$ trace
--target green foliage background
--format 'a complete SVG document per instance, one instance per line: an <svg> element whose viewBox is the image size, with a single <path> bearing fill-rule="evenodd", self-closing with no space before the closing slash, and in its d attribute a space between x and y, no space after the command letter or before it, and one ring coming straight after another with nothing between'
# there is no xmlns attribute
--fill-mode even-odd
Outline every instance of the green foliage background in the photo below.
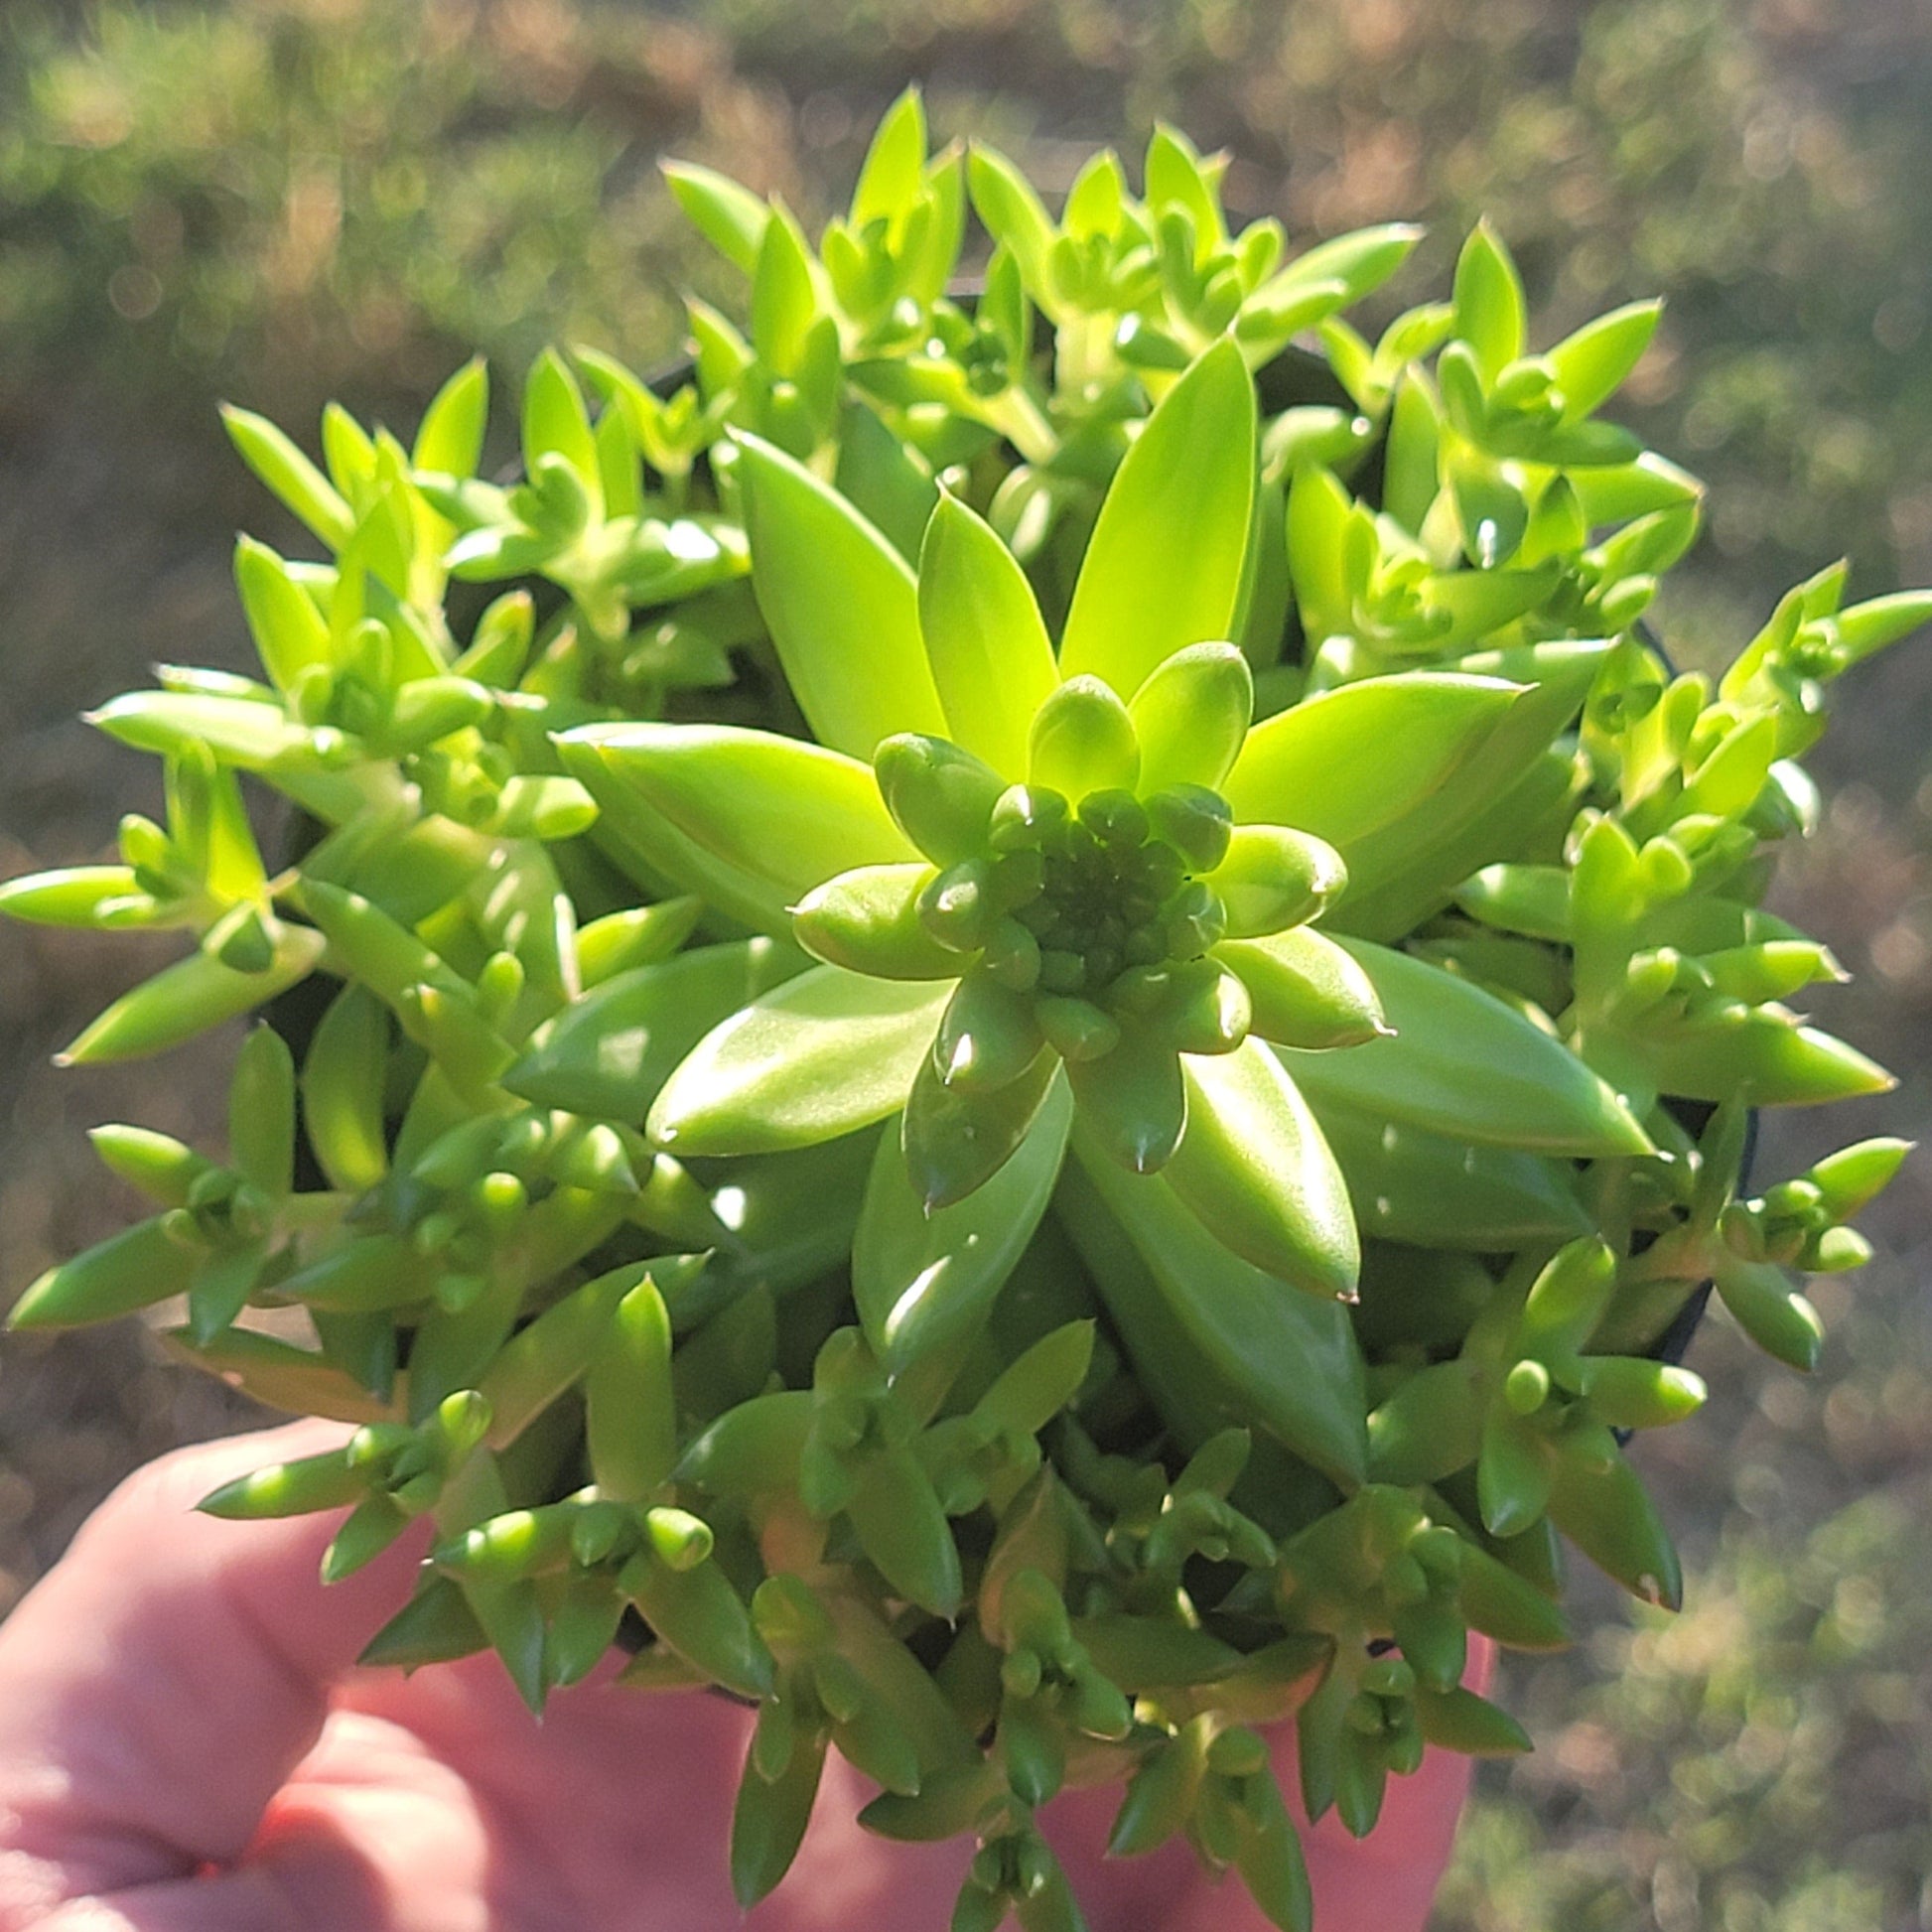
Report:
<svg viewBox="0 0 1932 1932"><path fill-rule="evenodd" d="M307 432L330 394L402 425L473 345L512 379L547 340L595 343L643 365L677 351L679 284L720 295L654 175L672 152L784 194L810 225L845 192L876 114L909 77L923 80L936 132L993 136L1051 189L1102 141L1135 151L1157 114L1233 153L1229 206L1284 216L1297 240L1396 216L1433 224L1392 305L1442 281L1465 225L1486 209L1519 253L1545 342L1601 306L1654 291L1669 298L1662 336L1635 381L1639 431L1713 484L1712 528L1661 618L1686 663L1717 621L1760 617L1776 586L1849 552L1860 596L1932 575L1932 18L1922 0L711 0L647 6L617 0L8 0L0 32L0 875L96 856L148 773L71 720L158 658L239 662L244 641L226 578L234 525L293 543L229 458L212 407L225 397ZM1539 1753L1484 1787L1438 1914L1442 1932L1877 1932L1932 1924L1932 1330L1912 1286L1932 1198L1921 1165L1881 1204L1875 1265L1819 1291L1833 1333L1820 1375L1801 1387L1713 1325L1691 1357L1718 1391L1707 1412L1644 1449L1691 1563L1690 1609L1669 1625L1601 1598L1594 1639L1572 1658L1518 1664L1504 1699L1532 1725ZM1831 1131L1913 1133L1928 1111L1932 961L1926 739L1932 664L1920 645L1856 685L1816 762L1833 795L1822 837L1781 892L1860 976L1824 1017L1904 1073L1902 1091ZM50 1077L45 1056L138 965L80 935L22 929L0 955L0 1278L13 1284L113 1226L127 1206L97 1189L78 1128L113 1113L180 1132L213 1119L218 1059ZM117 1472L176 1440L248 1420L217 1391L155 1363L135 1334L12 1340L0 1402L0 1604L27 1586ZM1774 1120L1777 1171L1823 1150Z"/></svg>

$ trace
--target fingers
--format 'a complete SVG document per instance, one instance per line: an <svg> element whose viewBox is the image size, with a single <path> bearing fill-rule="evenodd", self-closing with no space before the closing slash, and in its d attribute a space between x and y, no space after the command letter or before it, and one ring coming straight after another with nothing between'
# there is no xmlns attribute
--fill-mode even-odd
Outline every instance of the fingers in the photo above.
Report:
<svg viewBox="0 0 1932 1932"><path fill-rule="evenodd" d="M82 1898L32 1921L37 1932L387 1932L393 1921L373 1886L362 1882L332 1848L318 1848L314 1856L258 1864L209 1878L188 1878L143 1885L107 1898Z"/></svg>
<svg viewBox="0 0 1932 1932"><path fill-rule="evenodd" d="M136 1473L86 1524L68 1553L0 1630L0 1928L52 1923L56 1907L79 1897L153 1885L237 1857L254 1833L266 1801L321 1731L329 1687L406 1592L417 1540L325 1594L317 1569L337 1516L238 1525L197 1515L193 1506L213 1486L265 1463L319 1451L344 1438L340 1425L303 1424L182 1451ZM170 1906L163 1890L138 1906L160 1927Z"/></svg>
<svg viewBox="0 0 1932 1932"><path fill-rule="evenodd" d="M743 1916L731 1894L729 1849L734 1800L753 1725L753 1713L699 1692L646 1696L613 1683L614 1670L552 1697L540 1725L525 1712L494 1656L417 1671L355 1673L345 1685L325 1740L277 1799L269 1820L332 1814L386 1881L404 1924L433 1924L422 1890L426 1872L443 1894L474 1881L493 1932L549 1932L563 1924L610 1932L710 1932L742 1925L752 1932L941 1932L972 1848L964 1842L901 1846L865 1833L855 1819L877 1789L834 1754L828 1760L810 1828L790 1873L766 1901ZM449 1803L440 1818L441 1840L428 1854L400 1851L394 1810L367 1832L341 1809L371 1770L367 1743L345 1725L349 1711L365 1720L394 1720L440 1764L462 1767L470 1819ZM485 1859L461 1834L466 1821L480 1832ZM385 1791L405 1785L402 1771L384 1775Z"/></svg>

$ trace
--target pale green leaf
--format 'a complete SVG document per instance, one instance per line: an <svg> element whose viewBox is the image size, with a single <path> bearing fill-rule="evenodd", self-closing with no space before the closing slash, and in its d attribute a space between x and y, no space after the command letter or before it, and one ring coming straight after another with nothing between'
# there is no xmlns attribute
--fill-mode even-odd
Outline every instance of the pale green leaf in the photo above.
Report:
<svg viewBox="0 0 1932 1932"><path fill-rule="evenodd" d="M764 1153L816 1145L867 1126L901 1107L921 1058L927 1055L951 986L878 980L822 965L761 996L711 1032L669 1077L650 1112L646 1130L657 1144L687 1157Z"/></svg>
<svg viewBox="0 0 1932 1932"><path fill-rule="evenodd" d="M768 931L788 932L790 908L817 885L855 866L906 862L919 857L888 813L870 767L821 746L737 727L643 723L581 727L556 741L573 772L677 885L739 910Z"/></svg>
<svg viewBox="0 0 1932 1932"><path fill-rule="evenodd" d="M1412 672L1348 683L1312 697L1254 727L1221 789L1240 820L1282 824L1316 834L1347 856L1350 844L1413 812L1426 812L1448 778L1486 742L1523 688L1502 678Z"/></svg>
<svg viewBox="0 0 1932 1932"><path fill-rule="evenodd" d="M926 659L914 576L888 540L803 466L759 438L741 436L739 474L743 484L755 590L793 693L821 743L854 757L870 759L881 739L901 731L947 736L947 725ZM846 864L867 862L856 854Z"/></svg>
<svg viewBox="0 0 1932 1932"><path fill-rule="evenodd" d="M934 683L945 712L950 738L1007 777L1016 780L1026 772L1033 715L1059 682L1050 641L1025 571L989 526L959 499L943 495L927 525L919 562L918 614Z"/></svg>
<svg viewBox="0 0 1932 1932"><path fill-rule="evenodd" d="M928 1214L907 1172L900 1134L889 1131L881 1137L852 1249L853 1290L861 1321L877 1353L895 1372L927 1355L965 1349L976 1335L1048 1205L1057 1178L1072 1113L1071 1094L1064 1080L1055 1081L1017 1152L983 1185L957 1203Z"/></svg>
<svg viewBox="0 0 1932 1932"><path fill-rule="evenodd" d="M1412 1124L1452 1139L1579 1156L1645 1153L1651 1143L1619 1096L1559 1040L1493 995L1437 967L1371 942L1350 938L1341 941L1372 980L1394 1035L1332 1053L1274 1048L1318 1112L1327 1101L1385 1120Z"/></svg>
<svg viewBox="0 0 1932 1932"><path fill-rule="evenodd" d="M1218 1241L1246 1260L1313 1295L1353 1301L1360 1268L1360 1249L1346 1184L1316 1121L1280 1060L1252 1036L1230 1055L1183 1057L1188 1122L1180 1146L1164 1172L1174 1191Z"/></svg>
<svg viewBox="0 0 1932 1932"><path fill-rule="evenodd" d="M714 246L748 276L755 270L769 212L765 203L736 182L708 168L692 163L668 161L659 164L674 196L686 215Z"/></svg>
<svg viewBox="0 0 1932 1932"><path fill-rule="evenodd" d="M1363 1366L1345 1306L1284 1291L1280 1281L1219 1244L1162 1175L1138 1176L1121 1170L1076 1127L1062 1186L1062 1223L1091 1271L1134 1368L1185 1448L1191 1449L1226 1425L1258 1428L1350 1488L1364 1479L1367 1454Z"/></svg>
<svg viewBox="0 0 1932 1932"><path fill-rule="evenodd" d="M1128 698L1163 659L1192 643L1228 638L1239 599L1256 483L1256 403L1253 385L1237 345L1225 338L1206 350L1163 398L1120 467L1108 490L1076 584L1060 651L1063 675L1097 674Z"/></svg>

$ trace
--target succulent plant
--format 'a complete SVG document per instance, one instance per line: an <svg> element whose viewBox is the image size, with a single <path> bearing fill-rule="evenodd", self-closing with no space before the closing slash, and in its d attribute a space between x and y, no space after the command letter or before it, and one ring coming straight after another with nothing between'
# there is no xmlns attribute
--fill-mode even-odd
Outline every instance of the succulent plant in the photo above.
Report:
<svg viewBox="0 0 1932 1932"><path fill-rule="evenodd" d="M16 1328L94 1322L186 1296L169 1347L275 1406L355 1425L344 1449L253 1474L204 1504L234 1518L349 1508L325 1567L341 1578L431 1516L416 1591L366 1653L404 1668L494 1647L532 1707L623 1644L627 1686L719 1689L759 1705L729 1858L747 1903L783 1877L832 1748L883 1787L864 1820L894 1838L978 1837L955 1928L1080 1923L1034 1814L1066 1783L1120 1783L1117 1853L1185 1837L1286 1928L1311 1914L1300 1851L1257 1725L1294 1718L1306 1804L1363 1834L1428 1742L1478 1753L1527 1747L1516 1722L1461 1686L1469 1630L1529 1649L1563 1644L1562 1542L1652 1602L1678 1601L1679 1564L1621 1441L1695 1410L1704 1385L1656 1352L1704 1284L1764 1348L1809 1368L1821 1331L1788 1274L1858 1267L1867 1250L1848 1225L1907 1150L1869 1140L1754 1196L1744 1171L1750 1110L1879 1092L1888 1076L1785 1004L1838 966L1761 902L1777 841L1810 828L1816 798L1801 768L1835 677L1932 617L1927 593L1845 605L1842 565L1796 588L1718 678L1671 669L1643 616L1700 525L1700 485L1596 413L1642 355L1658 310L1633 304L1532 352L1515 267L1484 227L1461 250L1451 299L1401 313L1372 344L1341 316L1402 266L1416 232L1385 226L1289 254L1276 222L1228 231L1216 163L1161 129L1136 198L1111 153L1082 169L1057 220L999 154L929 149L912 93L881 126L850 208L813 249L788 211L697 167L667 171L685 210L750 281L750 334L694 301L690 371L653 386L602 353L546 354L526 380L516 481L480 481L489 388L474 363L436 397L411 445L330 410L321 469L262 418L230 414L239 453L328 553L302 563L243 538L235 576L264 678L170 667L91 721L165 762L166 821L126 820L117 862L8 882L0 910L57 924L179 929L193 949L88 1026L67 1054L85 1063L165 1050L245 1015L224 1160L133 1126L97 1129L97 1151L157 1211L26 1289ZM243 788L289 801L285 851L263 859ZM955 292L969 202L994 243L976 294Z"/></svg>

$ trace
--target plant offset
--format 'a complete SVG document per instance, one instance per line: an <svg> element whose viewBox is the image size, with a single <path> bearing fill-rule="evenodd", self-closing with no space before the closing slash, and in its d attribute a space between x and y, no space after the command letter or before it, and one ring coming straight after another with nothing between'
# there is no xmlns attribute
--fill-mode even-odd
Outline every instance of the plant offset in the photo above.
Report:
<svg viewBox="0 0 1932 1932"><path fill-rule="evenodd" d="M892 1838L978 1838L955 1928L1081 1923L1034 1813L1066 1784L1122 1785L1113 1850L1146 1852L1179 1832L1286 1928L1311 1917L1300 1850L1257 1725L1294 1719L1305 1802L1362 1834L1425 1748L1524 1749L1515 1722L1459 1685L1470 1628L1527 1649L1561 1646L1563 1541L1650 1601L1678 1600L1678 1562L1617 1436L1690 1414L1703 1384L1654 1355L1704 1284L1779 1359L1811 1367L1820 1327L1785 1272L1856 1268L1867 1251L1847 1223L1896 1170L1904 1144L1868 1140L1753 1196L1743 1175L1750 1109L1877 1093L1888 1076L1784 1004L1839 971L1827 949L1759 907L1778 840L1808 830L1816 799L1801 768L1833 678L1932 617L1927 593L1845 606L1842 566L1792 590L1719 680L1670 670L1642 616L1699 529L1700 485L1597 414L1645 350L1657 309L1638 303L1532 353L1516 270L1486 229L1463 247L1450 300L1405 311L1372 344L1341 316L1401 269L1415 231L1374 228L1289 256L1274 221L1227 232L1214 163L1157 132L1137 200L1111 154L1082 170L1057 220L997 153L933 156L912 94L881 126L848 214L812 249L789 213L699 168L669 170L685 211L750 280L750 333L693 301L693 377L665 394L604 354L545 355L524 386L520 482L479 481L488 397L481 364L451 380L408 447L332 409L321 471L263 419L230 415L239 451L330 557L293 562L244 537L235 573L265 680L174 667L93 722L165 762L167 822L125 821L119 860L0 886L0 910L56 924L180 929L195 950L107 1010L69 1049L82 1063L157 1052L265 1008L237 1055L225 1162L134 1126L97 1130L100 1155L159 1211L28 1288L15 1326L70 1326L187 1295L172 1348L275 1406L359 1425L344 1450L256 1473L205 1505L238 1518L351 1507L324 1566L337 1579L433 1517L415 1593L366 1653L405 1668L494 1647L532 1707L624 1641L638 1689L715 1685L759 1706L729 1856L748 1904L784 1876L832 1747L884 1788L864 1822ZM263 861L241 775L296 807L281 871ZM954 295L970 204L995 244L976 295ZM273 1003L306 980L325 989L313 1026Z"/></svg>

